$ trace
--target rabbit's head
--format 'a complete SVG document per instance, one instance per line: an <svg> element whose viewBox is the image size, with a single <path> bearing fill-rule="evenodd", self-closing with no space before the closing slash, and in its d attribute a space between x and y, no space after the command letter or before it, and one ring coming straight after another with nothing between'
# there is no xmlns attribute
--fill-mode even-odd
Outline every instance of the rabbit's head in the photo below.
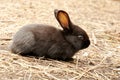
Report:
<svg viewBox="0 0 120 80"><path fill-rule="evenodd" d="M64 37L68 42L69 43L77 50L85 49L86 48L90 45L90 41L88 36L86 32L81 28L78 26L73 24L70 19L69 15L67 14L68 13L62 10L55 10L54 13L56 18L60 24L63 29L63 35Z"/></svg>

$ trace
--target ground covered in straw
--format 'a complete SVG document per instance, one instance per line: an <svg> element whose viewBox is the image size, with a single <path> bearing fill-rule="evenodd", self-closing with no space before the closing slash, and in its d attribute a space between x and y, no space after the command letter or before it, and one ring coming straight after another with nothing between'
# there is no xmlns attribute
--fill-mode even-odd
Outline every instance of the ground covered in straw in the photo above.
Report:
<svg viewBox="0 0 120 80"><path fill-rule="evenodd" d="M120 0L0 0L0 80L120 80ZM49 59L45 60L42 58L37 59L28 57L24 57L11 53L8 48L9 45L13 36L19 28L24 25L34 23L39 23L53 25L59 28L60 28L58 23L55 18L53 13L54 9L62 9L67 11L68 12L70 16L72 21L84 29L86 30L89 35L91 42L91 43L90 47L84 50L78 52L74 57L74 61L69 62L59 61Z"/></svg>

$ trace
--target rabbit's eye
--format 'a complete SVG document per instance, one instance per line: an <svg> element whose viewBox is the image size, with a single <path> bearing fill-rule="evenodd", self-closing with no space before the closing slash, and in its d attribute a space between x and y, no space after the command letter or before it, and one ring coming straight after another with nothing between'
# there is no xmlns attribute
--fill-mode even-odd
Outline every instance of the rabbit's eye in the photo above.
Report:
<svg viewBox="0 0 120 80"><path fill-rule="evenodd" d="M78 35L77 37L83 40L85 38L81 35Z"/></svg>

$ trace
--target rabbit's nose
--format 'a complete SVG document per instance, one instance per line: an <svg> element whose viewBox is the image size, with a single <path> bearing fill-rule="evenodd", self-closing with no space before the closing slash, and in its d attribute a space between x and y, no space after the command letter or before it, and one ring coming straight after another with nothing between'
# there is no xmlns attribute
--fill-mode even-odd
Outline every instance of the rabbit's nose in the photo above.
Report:
<svg viewBox="0 0 120 80"><path fill-rule="evenodd" d="M82 49L83 49L87 48L90 44L90 40L87 40L83 42L83 44Z"/></svg>

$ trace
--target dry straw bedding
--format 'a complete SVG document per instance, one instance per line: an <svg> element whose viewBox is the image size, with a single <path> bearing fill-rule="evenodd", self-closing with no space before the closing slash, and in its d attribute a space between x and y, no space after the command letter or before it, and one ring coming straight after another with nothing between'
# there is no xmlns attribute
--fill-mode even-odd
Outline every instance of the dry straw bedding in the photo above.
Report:
<svg viewBox="0 0 120 80"><path fill-rule="evenodd" d="M0 0L0 54L0 80L120 80L120 0L66 0L52 0L54 1L46 0ZM59 61L49 59L45 59L41 58L37 59L28 57L24 57L11 53L8 49L8 45L10 44L12 37L19 28L24 25L34 23L41 23L46 24L53 25L59 28L60 28L58 23L57 22L54 17L53 10L55 9L63 9L67 11L70 15L72 21L86 30L90 37L91 43L90 47L84 50L78 52L74 57L74 61L69 62Z"/></svg>

